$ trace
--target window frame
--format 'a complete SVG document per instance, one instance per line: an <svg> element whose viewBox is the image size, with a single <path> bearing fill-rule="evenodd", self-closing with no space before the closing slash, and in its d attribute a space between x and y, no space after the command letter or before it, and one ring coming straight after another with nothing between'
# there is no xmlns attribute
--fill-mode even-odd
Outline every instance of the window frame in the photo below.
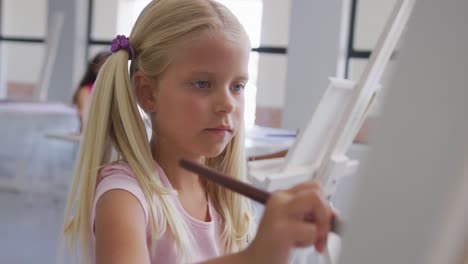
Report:
<svg viewBox="0 0 468 264"><path fill-rule="evenodd" d="M93 8L95 0L88 0L88 6L87 31L86 36L87 34L86 40L87 38L86 48L87 58L89 55L90 45L111 45L112 40L106 39L96 39L92 37L92 30L93 20L94 8ZM255 47L250 50L253 52L269 54L274 54L287 55L287 47L283 46L268 46L260 45L259 47Z"/></svg>
<svg viewBox="0 0 468 264"><path fill-rule="evenodd" d="M355 33L356 27L357 9L359 0L351 0L351 4L349 21L347 50L346 54L345 73L345 78L348 78L350 73L350 63L351 59L369 59L373 50L356 49L354 46Z"/></svg>

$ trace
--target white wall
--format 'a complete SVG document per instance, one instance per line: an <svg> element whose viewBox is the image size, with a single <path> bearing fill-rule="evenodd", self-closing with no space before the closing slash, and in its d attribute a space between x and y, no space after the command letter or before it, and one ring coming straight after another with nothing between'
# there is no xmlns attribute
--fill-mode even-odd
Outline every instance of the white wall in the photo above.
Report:
<svg viewBox="0 0 468 264"><path fill-rule="evenodd" d="M284 100L286 77L287 63L288 59L287 55L277 54L267 54L263 53L259 55L259 72L257 84L257 107L265 107L284 108Z"/></svg>
<svg viewBox="0 0 468 264"><path fill-rule="evenodd" d="M76 4L74 0L48 0L48 28L52 29L55 22L55 18L57 14L61 14L65 16L63 27L60 33L60 39L53 51L56 56L53 61L49 62L52 65L51 76L45 76L46 78L51 77L47 87L47 100L57 102L57 101L69 103L71 100L71 93L74 84L72 82L75 68L74 53L75 52L84 48L83 43L77 42L76 29L77 17L86 15L86 10L78 10L82 13L78 13L76 9Z"/></svg>
<svg viewBox="0 0 468 264"><path fill-rule="evenodd" d="M284 112L282 126L286 128L295 129L302 128L310 118L324 91L328 84L328 76L336 76L339 56L339 48L342 8L343 0L321 0L311 1L293 0L291 5L290 38L288 50L288 61Z"/></svg>

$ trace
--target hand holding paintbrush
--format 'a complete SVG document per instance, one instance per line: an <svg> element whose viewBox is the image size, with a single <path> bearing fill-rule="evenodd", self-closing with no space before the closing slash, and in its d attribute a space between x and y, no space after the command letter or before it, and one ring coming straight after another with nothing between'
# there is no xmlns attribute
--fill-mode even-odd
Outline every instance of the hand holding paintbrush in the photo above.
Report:
<svg viewBox="0 0 468 264"><path fill-rule="evenodd" d="M183 159L180 163L181 167L196 173L200 176L219 185L250 198L258 202L266 205L265 212L257 234L256 240L262 241L255 244L263 246L265 250L274 250L275 246L278 250L285 250L286 259L289 251L287 247L314 245L319 252L323 251L325 247L329 230L338 233L340 226L339 220L334 213L328 206L322 195L320 186L316 183L306 183L298 185L290 189L273 193L269 193L253 186L239 181L231 177L222 174L214 170ZM283 243L275 242L275 237ZM271 234L283 232L285 234Z"/></svg>

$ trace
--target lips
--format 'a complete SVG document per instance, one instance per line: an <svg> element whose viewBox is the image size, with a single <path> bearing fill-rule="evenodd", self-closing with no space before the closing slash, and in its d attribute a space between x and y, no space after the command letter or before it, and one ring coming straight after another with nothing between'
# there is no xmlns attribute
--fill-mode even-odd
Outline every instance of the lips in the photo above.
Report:
<svg viewBox="0 0 468 264"><path fill-rule="evenodd" d="M220 125L222 126L211 127L213 128L207 128L206 130L215 134L221 135L225 135L233 132L233 128L230 126Z"/></svg>
<svg viewBox="0 0 468 264"><path fill-rule="evenodd" d="M231 132L233 130L231 126L216 126L218 127L208 128L208 130L223 130Z"/></svg>

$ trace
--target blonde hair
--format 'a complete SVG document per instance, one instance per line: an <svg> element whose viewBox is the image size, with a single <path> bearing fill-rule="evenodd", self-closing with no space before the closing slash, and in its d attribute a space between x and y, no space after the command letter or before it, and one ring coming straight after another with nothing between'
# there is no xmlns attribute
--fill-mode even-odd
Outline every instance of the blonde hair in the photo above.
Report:
<svg viewBox="0 0 468 264"><path fill-rule="evenodd" d="M176 207L170 193L162 184L159 177L155 177L154 164L146 131L131 81L133 74L138 70L156 81L171 61L171 51L178 42L190 35L209 30L221 30L225 32L246 35L244 30L233 14L226 8L213 0L154 0L147 5L140 15L128 39L136 52L128 72L128 53L121 50L111 56L102 67L95 85L93 97L79 152L72 184L65 213L64 233L72 250L76 253L79 247L82 256L89 256L91 236L91 212L97 177L101 168L111 161L111 152L116 150L119 159L125 160L131 166L145 196L149 210L149 224L152 236L152 255L157 240L166 230L168 225L177 246L179 262L193 261L197 259L193 238ZM206 187L216 210L220 214L224 227L221 239L222 254L235 252L244 248L252 231L252 221L249 202L245 198L207 182ZM244 130L243 125L220 156L206 159L206 165L217 169L242 181L246 180L244 145ZM161 212L156 212L156 203L160 204ZM162 223L156 220L163 219Z"/></svg>

